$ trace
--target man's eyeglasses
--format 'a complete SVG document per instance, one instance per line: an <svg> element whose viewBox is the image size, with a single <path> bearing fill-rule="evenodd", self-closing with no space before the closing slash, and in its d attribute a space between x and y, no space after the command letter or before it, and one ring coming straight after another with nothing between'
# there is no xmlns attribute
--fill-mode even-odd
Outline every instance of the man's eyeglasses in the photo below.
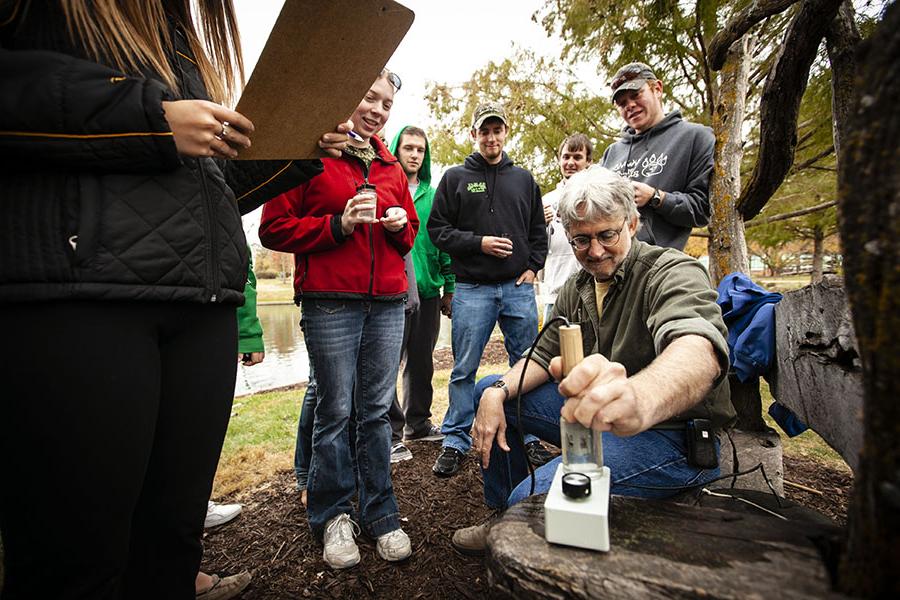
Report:
<svg viewBox="0 0 900 600"><path fill-rule="evenodd" d="M395 92L401 90L402 82L400 78L397 74L386 69L384 69L382 73L395 90Z"/></svg>
<svg viewBox="0 0 900 600"><path fill-rule="evenodd" d="M576 250L583 251L590 249L592 240L596 239L603 247L610 247L615 246L619 239L621 231L623 230L627 221L627 216L619 230L605 230L592 235L576 235L569 241L570 245Z"/></svg>

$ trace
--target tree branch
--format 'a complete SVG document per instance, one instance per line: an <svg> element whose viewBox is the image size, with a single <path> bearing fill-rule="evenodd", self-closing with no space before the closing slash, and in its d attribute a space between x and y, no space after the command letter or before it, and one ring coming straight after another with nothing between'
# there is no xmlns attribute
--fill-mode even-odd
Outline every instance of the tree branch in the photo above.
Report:
<svg viewBox="0 0 900 600"><path fill-rule="evenodd" d="M819 45L840 5L842 0L804 0L788 28L777 60L766 82L760 101L760 150L753 173L738 202L738 209L746 221L756 216L783 181L791 166L797 141L797 121L801 100L807 84L810 67L817 54Z"/></svg>
<svg viewBox="0 0 900 600"><path fill-rule="evenodd" d="M754 219L744 224L745 229L751 228L771 223L803 216L828 209L836 205L837 201L830 201L810 207L769 217ZM704 228L693 229L690 235L691 237L706 238L710 237L709 232Z"/></svg>
<svg viewBox="0 0 900 600"><path fill-rule="evenodd" d="M757 218L745 223L745 229L803 216L825 210L836 205L837 201L829 201L814 206L790 212L763 218Z"/></svg>
<svg viewBox="0 0 900 600"><path fill-rule="evenodd" d="M820 160L834 153L835 147L832 145L815 156L807 160L802 163L796 164L790 169L790 174L794 174L812 166Z"/></svg>
<svg viewBox="0 0 900 600"><path fill-rule="evenodd" d="M852 103L853 84L856 68L854 54L861 38L854 19L854 10L851 0L845 0L826 34L826 46L832 69L832 109L834 128L835 149L840 162L841 158L841 140L847 137L846 124L849 120Z"/></svg>
<svg viewBox="0 0 900 600"><path fill-rule="evenodd" d="M700 0L698 0L695 9L695 37L700 53L700 65L703 71L703 76L706 83L706 91L705 102L708 113L712 116L713 108L715 104L716 90L714 91L713 78L708 65L708 59L707 50L703 36L703 31L701 19Z"/></svg>
<svg viewBox="0 0 900 600"><path fill-rule="evenodd" d="M752 27L769 16L782 12L799 0L756 0L731 18L725 25L714 37L709 46L709 67L714 71L719 71L724 65L728 50L733 43L740 38Z"/></svg>

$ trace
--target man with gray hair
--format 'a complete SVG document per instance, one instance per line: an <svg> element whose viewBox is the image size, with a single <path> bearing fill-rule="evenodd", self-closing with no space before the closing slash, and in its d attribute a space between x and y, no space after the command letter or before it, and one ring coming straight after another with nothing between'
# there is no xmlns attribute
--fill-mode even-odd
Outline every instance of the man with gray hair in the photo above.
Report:
<svg viewBox="0 0 900 600"><path fill-rule="evenodd" d="M528 467L516 439L521 430L560 446L559 416L602 432L604 457L612 475L611 493L647 497L665 497L718 477L716 431L735 419L726 378L728 367L727 332L707 272L696 260L677 250L653 246L634 239L640 225L631 182L604 168L593 166L572 176L559 202L559 215L582 271L562 287L550 315L551 323L535 349L533 362L521 360L502 376L485 376L476 386L477 415L472 429L473 445L482 460L485 502L499 511L529 495ZM558 316L581 326L585 359L557 385L561 374L559 332L561 321L551 322ZM458 530L453 537L453 547L465 554L483 553L489 523ZM536 470L535 493L547 492L559 462L559 457ZM707 431L706 455L689 453L687 437L697 426ZM521 422L516 421L516 397L521 394ZM524 383L518 387L524 369Z"/></svg>

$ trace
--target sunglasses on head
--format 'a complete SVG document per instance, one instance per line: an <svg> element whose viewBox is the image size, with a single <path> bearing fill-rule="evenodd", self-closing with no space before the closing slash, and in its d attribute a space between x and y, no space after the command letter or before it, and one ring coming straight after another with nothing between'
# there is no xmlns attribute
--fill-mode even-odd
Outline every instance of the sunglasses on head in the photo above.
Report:
<svg viewBox="0 0 900 600"><path fill-rule="evenodd" d="M382 75L385 76L388 81L392 86L394 88L395 92L401 90L402 82L400 78L397 74L386 69L382 70Z"/></svg>

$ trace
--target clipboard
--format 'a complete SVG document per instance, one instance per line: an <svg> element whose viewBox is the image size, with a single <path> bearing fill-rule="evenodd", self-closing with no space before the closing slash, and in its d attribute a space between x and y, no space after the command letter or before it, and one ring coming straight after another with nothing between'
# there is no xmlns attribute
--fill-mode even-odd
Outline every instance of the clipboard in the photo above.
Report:
<svg viewBox="0 0 900 600"><path fill-rule="evenodd" d="M241 151L238 160L319 158L324 155L317 143L321 135L348 119L411 27L415 15L410 9L392 0L286 0L262 53L235 109L249 118L255 125L251 148Z"/></svg>

